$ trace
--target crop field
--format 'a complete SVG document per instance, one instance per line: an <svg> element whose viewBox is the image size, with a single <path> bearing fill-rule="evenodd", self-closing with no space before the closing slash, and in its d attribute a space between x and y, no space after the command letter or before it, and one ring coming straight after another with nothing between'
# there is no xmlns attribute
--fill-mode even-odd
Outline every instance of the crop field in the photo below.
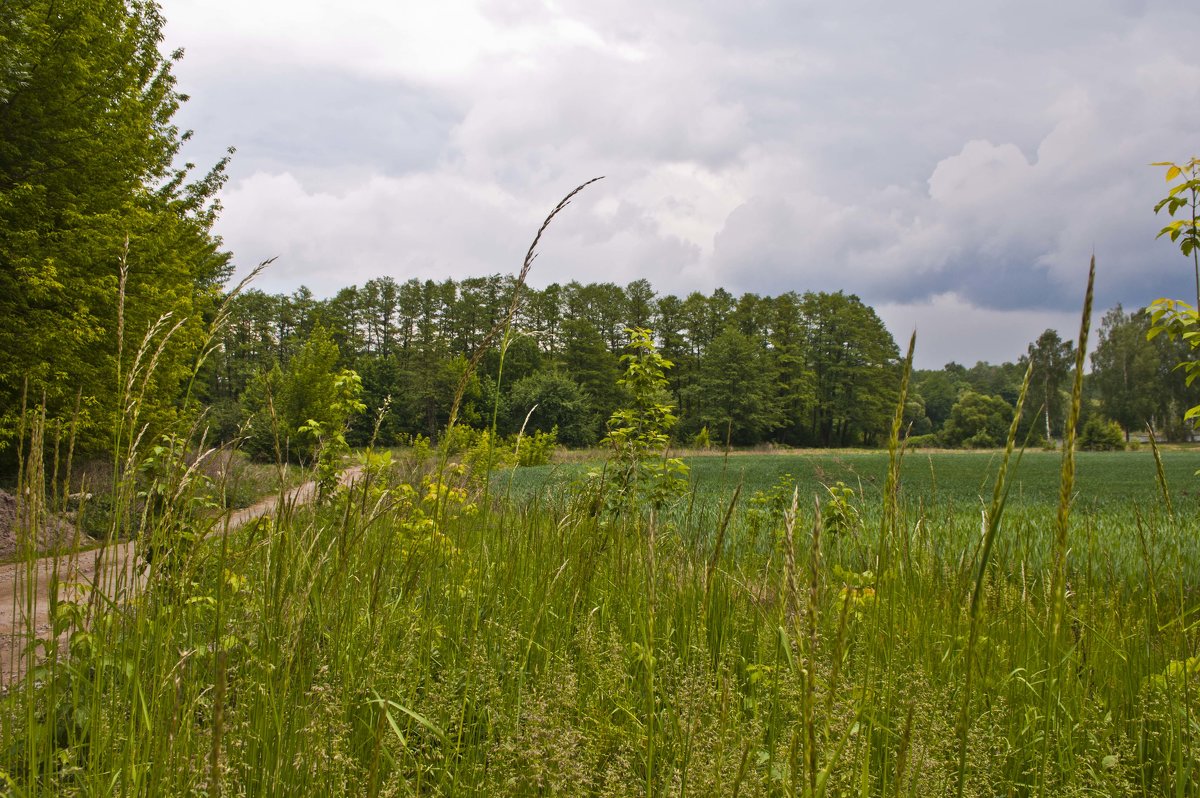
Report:
<svg viewBox="0 0 1200 798"><path fill-rule="evenodd" d="M887 452L812 450L798 453L735 453L727 458L719 454L685 457L694 483L702 493L720 492L742 482L745 495L769 488L785 476L798 483L802 493L810 496L841 480L869 502L878 501L888 468ZM943 501L974 504L990 500L993 480L1001 458L1001 452L913 450L904 454L901 467L901 492L906 500L937 504ZM1148 449L1134 452L1081 452L1077 454L1076 503L1080 509L1093 509L1105 505L1155 505L1162 501L1152 452ZM1014 504L1057 507L1061 452L1028 451L1010 472ZM1200 450L1163 451L1163 466L1173 500L1189 501L1200 495L1200 482L1193 476L1200 467ZM575 463L520 469L512 480L517 492L537 491L542 484L553 488L567 485L592 466ZM497 479L500 486L506 486L507 475Z"/></svg>
<svg viewBox="0 0 1200 798"><path fill-rule="evenodd" d="M676 521L699 534L696 545L705 546L739 485L738 511L755 516L755 508L772 496L778 509L781 495L797 487L807 506L830 499L828 488L841 484L853 491L851 499L865 535L853 538L860 547L878 527L888 464L886 451L816 451L796 453L687 456L691 494L672 508ZM1103 558L1110 568L1123 564L1133 580L1143 576L1141 540L1128 531L1143 526L1165 506L1152 452L1078 452L1072 508L1079 539L1073 540L1074 557ZM907 525L931 537L931 545L957 553L977 545L982 514L989 504L1002 452L910 452L902 456L897 503ZM1002 560L1017 565L1044 567L1052 550L1048 536L1058 511L1061 452L1029 451L1008 470L1009 496L1006 512L1007 529L996 542L1007 554ZM578 491L583 475L597 467L572 463L517 470L496 478L495 489L508 492L517 502L554 501ZM1174 512L1183 517L1195 517L1200 507L1200 450L1175 450L1162 453L1163 476ZM1190 546L1172 554L1180 563L1193 561Z"/></svg>

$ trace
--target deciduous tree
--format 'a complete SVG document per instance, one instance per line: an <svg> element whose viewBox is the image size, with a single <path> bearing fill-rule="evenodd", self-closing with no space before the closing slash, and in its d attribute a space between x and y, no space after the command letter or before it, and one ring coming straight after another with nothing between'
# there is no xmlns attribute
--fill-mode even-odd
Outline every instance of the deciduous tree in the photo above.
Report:
<svg viewBox="0 0 1200 798"><path fill-rule="evenodd" d="M128 366L150 324L165 312L184 322L163 351L143 402L143 417L162 424L171 417L204 334L205 318L216 302L229 265L210 229L218 209L212 197L223 183L225 160L197 178L176 161L187 134L171 122L184 97L176 88L172 67L182 53L165 56L159 51L164 20L151 0L23 0L0 5L0 260L0 406L6 410L2 425L10 427L27 379L31 397L45 398L51 413L65 413L79 395L84 413L83 444L100 446L118 413L117 352Z"/></svg>

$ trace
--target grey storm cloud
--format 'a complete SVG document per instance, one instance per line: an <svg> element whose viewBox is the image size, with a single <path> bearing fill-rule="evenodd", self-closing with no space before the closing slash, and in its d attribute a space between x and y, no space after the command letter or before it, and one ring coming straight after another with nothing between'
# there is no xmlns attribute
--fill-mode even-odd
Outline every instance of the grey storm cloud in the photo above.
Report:
<svg viewBox="0 0 1200 798"><path fill-rule="evenodd" d="M1013 357L1048 324L1061 324L1079 305L1089 257L1097 255L1099 303L1137 306L1161 295L1185 295L1190 273L1179 253L1153 237L1163 222L1150 211L1166 187L1152 161L1190 158L1200 126L1200 58L1171 43L1200 23L1200 6L1143 0L948 3L866 0L837 4L772 0L686 2L457 0L419 6L359 0L337 8L268 0L165 0L169 44L189 50L178 71L182 88L193 96L181 119L198 132L188 156L201 163L238 146L218 229L244 269L273 254L282 256L260 285L286 291L304 283L320 293L386 273L401 279L515 271L534 228L560 195L589 177L607 175L555 223L534 273L533 282L649 279L662 292L848 290L879 306L886 321L942 329L965 314L992 319L987 340L957 335L961 361L1002 339Z"/></svg>

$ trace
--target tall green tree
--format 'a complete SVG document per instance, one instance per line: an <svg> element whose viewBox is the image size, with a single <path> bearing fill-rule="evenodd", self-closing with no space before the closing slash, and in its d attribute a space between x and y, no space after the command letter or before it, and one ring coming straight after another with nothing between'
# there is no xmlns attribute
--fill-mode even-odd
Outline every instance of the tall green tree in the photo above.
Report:
<svg viewBox="0 0 1200 798"><path fill-rule="evenodd" d="M1033 371L1030 384L1041 406L1045 425L1045 436L1048 441L1061 431L1065 419L1063 387L1069 375L1073 359L1073 345L1069 342L1063 341L1055 330L1047 329L1028 347L1027 354L1021 359L1020 366L1032 363Z"/></svg>
<svg viewBox="0 0 1200 798"><path fill-rule="evenodd" d="M810 440L822 446L847 446L856 438L866 445L872 444L886 429L899 385L898 362L899 352L894 340L874 311L854 295L821 293L804 294L801 310L806 329L806 369L812 376L813 398L809 429Z"/></svg>
<svg viewBox="0 0 1200 798"><path fill-rule="evenodd" d="M562 298L563 288L556 282L541 290L528 289L528 294L519 311L519 325L529 333L538 343L544 353L553 356L560 352L563 338L561 327L564 319Z"/></svg>
<svg viewBox="0 0 1200 798"><path fill-rule="evenodd" d="M562 324L565 341L562 362L566 374L579 385L587 397L593 413L596 437L600 437L604 423L622 402L624 398L622 390L618 383L621 376L619 357L609 349L602 335L591 322L584 319L569 319Z"/></svg>
<svg viewBox="0 0 1200 798"><path fill-rule="evenodd" d="M181 324L160 357L143 402L143 418L161 424L170 419L204 334L205 318L218 299L229 265L210 229L218 209L213 197L224 181L224 160L196 179L175 161L188 135L171 121L185 97L177 91L172 66L182 53L165 56L159 50L164 19L152 0L20 0L0 5L0 261L0 408L5 408L3 426L10 428L27 380L30 396L46 400L51 413L67 413L79 398L83 411L83 445L100 447L118 412L117 356L120 351L125 371L151 323L167 311Z"/></svg>
<svg viewBox="0 0 1200 798"><path fill-rule="evenodd" d="M914 390L922 399L926 415L934 429L939 429L948 417L958 397L968 387L961 375L966 372L960 365L952 363L942 369L917 372L914 376Z"/></svg>
<svg viewBox="0 0 1200 798"><path fill-rule="evenodd" d="M1100 325L1098 347L1091 355L1092 369L1091 381L1100 396L1102 410L1106 416L1120 424L1128 441L1131 430L1144 428L1160 409L1163 392L1162 365L1158 356L1160 347L1146 337L1150 327L1149 316L1143 312L1127 315L1118 304L1106 313Z"/></svg>
<svg viewBox="0 0 1200 798"><path fill-rule="evenodd" d="M651 284L648 280L643 278L632 281L625 287L626 303L626 327L635 329L640 328L651 328L656 312L656 296Z"/></svg>
<svg viewBox="0 0 1200 798"><path fill-rule="evenodd" d="M769 306L767 324L770 330L768 338L773 367L771 376L775 379L776 399L781 415L781 435L783 442L794 445L806 442L807 423L814 401L813 377L807 360L806 323L801 311L801 298L794 292L788 292L766 302Z"/></svg>
<svg viewBox="0 0 1200 798"><path fill-rule="evenodd" d="M677 407L682 407L682 379L686 372L685 362L688 345L685 322L683 315L683 304L679 298L673 295L659 297L656 304L657 314L657 324L655 331L659 338L659 349L662 355L676 364L667 374L669 386Z"/></svg>
<svg viewBox="0 0 1200 798"><path fill-rule="evenodd" d="M732 443L742 445L759 443L770 432L780 424L781 419L774 387L774 377L764 343L730 326L712 341L693 389L695 394L693 405L696 422L709 428L713 435L728 436Z"/></svg>

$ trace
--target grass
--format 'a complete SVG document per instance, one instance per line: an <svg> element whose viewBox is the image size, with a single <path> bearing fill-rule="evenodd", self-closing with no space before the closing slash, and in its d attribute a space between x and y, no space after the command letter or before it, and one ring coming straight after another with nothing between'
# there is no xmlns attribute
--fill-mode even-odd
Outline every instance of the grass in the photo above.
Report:
<svg viewBox="0 0 1200 798"><path fill-rule="evenodd" d="M883 451L812 450L799 453L745 453L726 459L719 454L684 457L698 490L709 493L744 483L743 494L748 497L756 490L766 490L789 474L808 496L840 481L855 489L868 502L878 501L884 487L889 456ZM990 499L992 481L1000 464L1000 451L937 451L918 450L907 453L902 460L900 491L904 501L934 505L946 502L979 506L982 499ZM1153 505L1160 500L1152 451L1131 452L1081 452L1077 454L1077 506L1085 510L1110 505L1126 507L1132 504ZM1028 451L1011 473L1013 504L1037 507L1057 507L1061 453ZM573 462L518 470L512 479L515 495L557 490L576 481L593 464ZM1200 469L1200 450L1175 450L1163 451L1164 466L1172 497L1195 509L1200 486L1193 474Z"/></svg>
<svg viewBox="0 0 1200 798"><path fill-rule="evenodd" d="M838 453L825 456L741 458L722 475L718 458L692 462L697 489L658 521L652 562L644 556L645 525L637 519L593 517L576 495L533 491L489 509L475 506L469 484L394 481L405 466L376 469L369 484L199 546L171 567L152 571L147 591L118 605L63 607L73 639L48 662L0 703L3 769L20 795L625 795L808 794L806 725L813 733L812 761L830 795L947 795L957 774L956 728L983 478L996 467L985 454L914 456L904 462L897 561L888 575L870 572L882 508L874 491L887 460L878 454ZM1027 486L1004 519L985 592L967 739L966 795L1030 794L1041 752L1047 752L1049 794L1196 795L1193 729L1197 716L1195 513L1178 507L1176 520L1156 508L1153 462L1138 454L1080 458L1081 502L1097 491L1094 509L1074 516L1069 574L1070 646L1047 662L1045 645L1052 504L1032 488L1054 459L1030 452L1012 476ZM818 561L805 540L816 519L809 500L800 501L793 554L803 632L788 609L784 513L769 503L738 502L718 551L712 544L737 482L750 498L788 471L802 478L801 496L813 496L817 475L866 489L852 500L858 521L825 529ZM1193 456L1166 452L1166 468L1180 486ZM1052 679L1058 708L1047 726L1039 691ZM1125 501L1098 500L1107 484L1126 485Z"/></svg>

